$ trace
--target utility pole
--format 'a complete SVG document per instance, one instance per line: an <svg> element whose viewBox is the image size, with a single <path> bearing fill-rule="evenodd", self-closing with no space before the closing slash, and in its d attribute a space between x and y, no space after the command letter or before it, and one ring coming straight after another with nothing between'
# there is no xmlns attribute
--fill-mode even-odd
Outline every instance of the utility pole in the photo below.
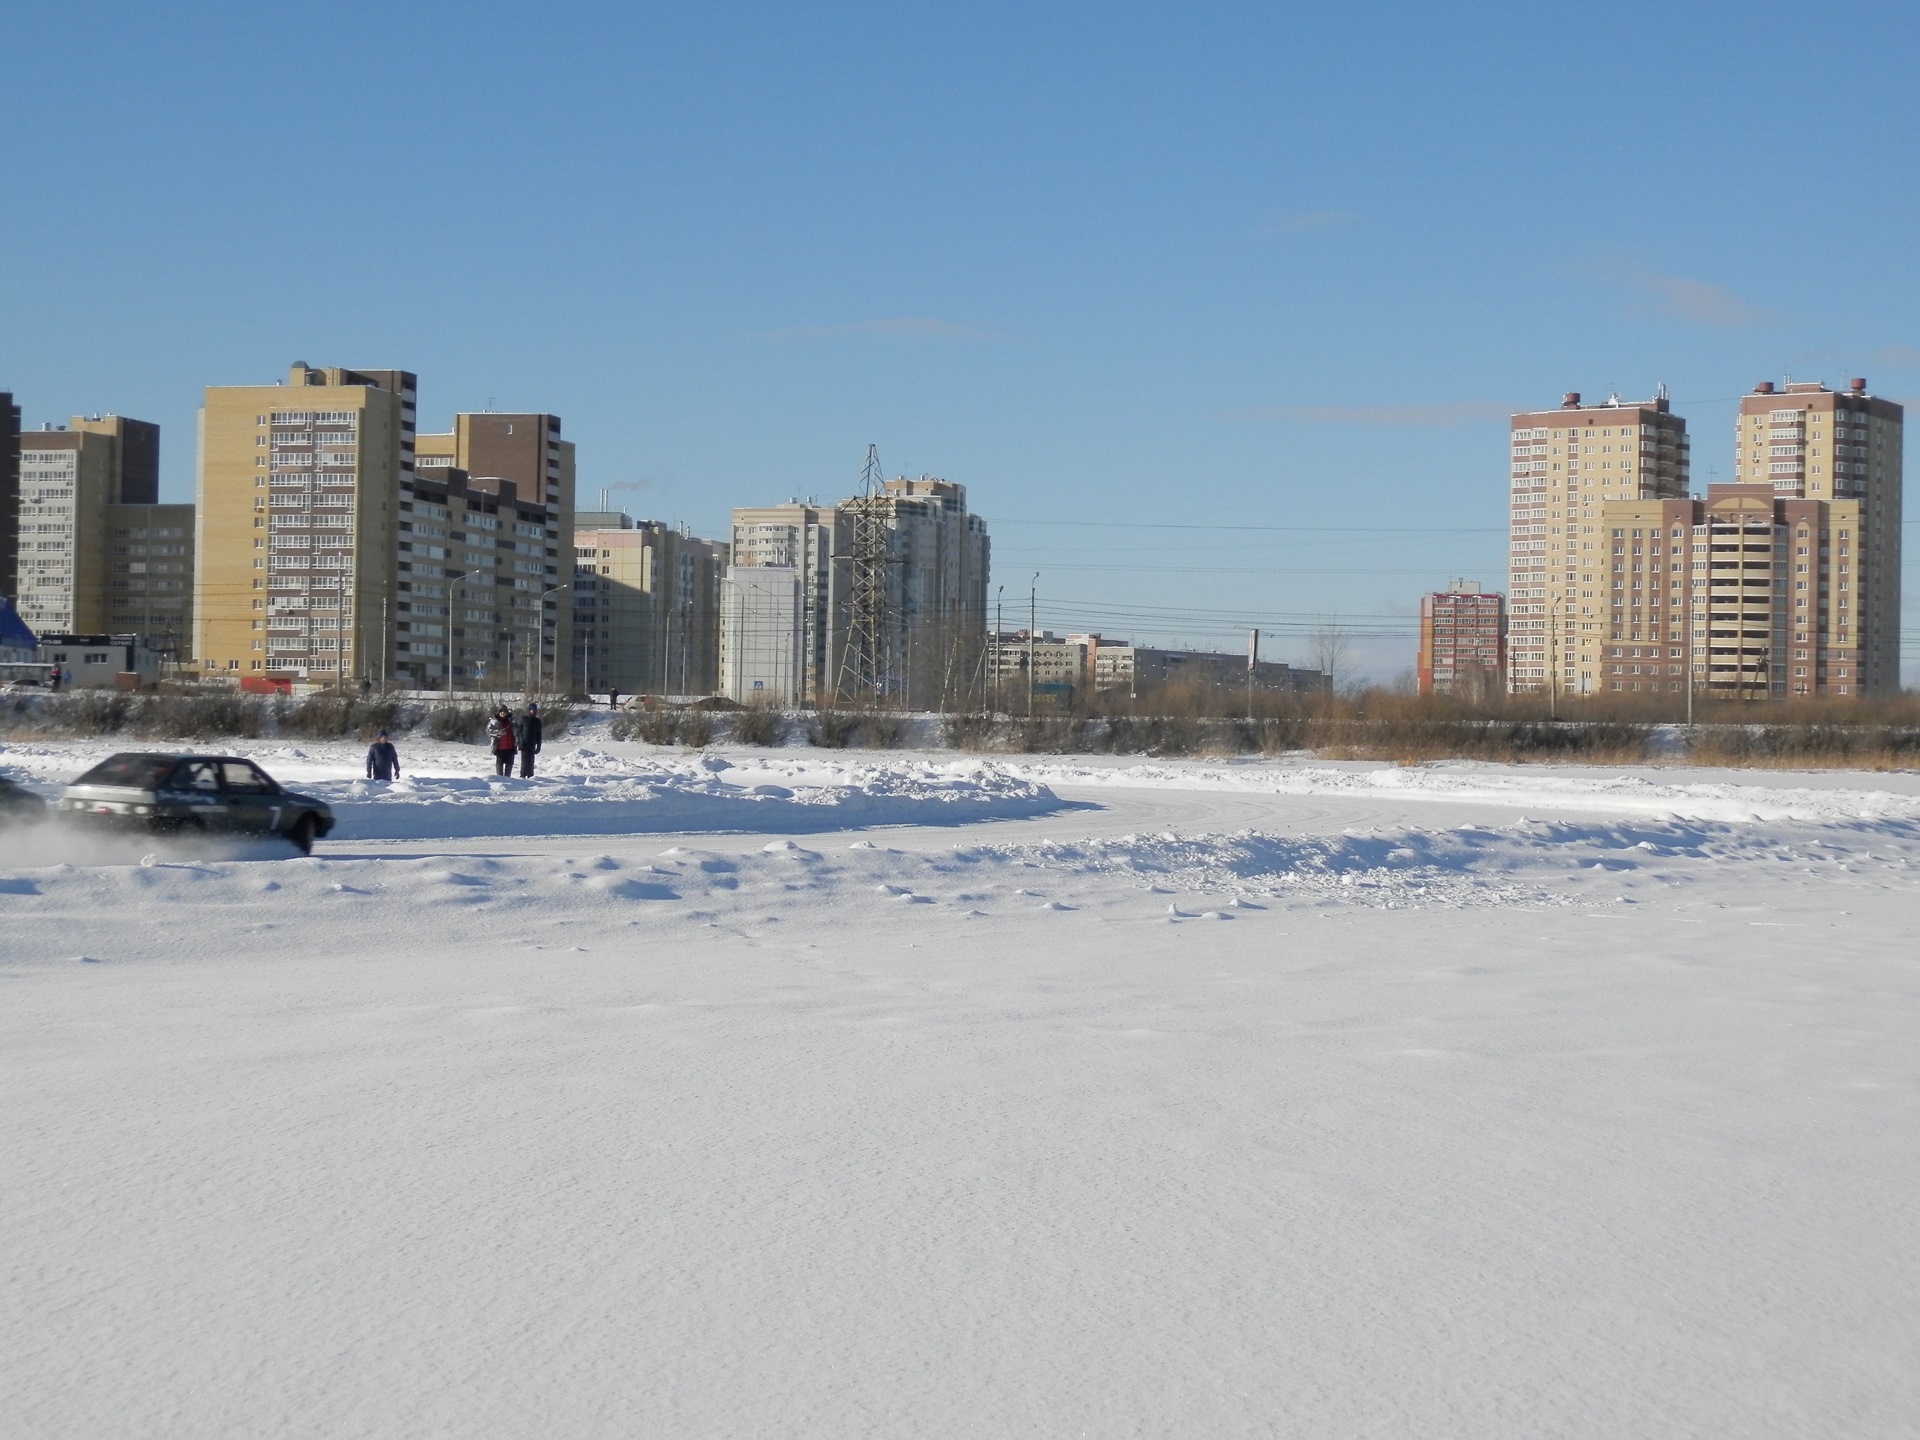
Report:
<svg viewBox="0 0 1920 1440"><path fill-rule="evenodd" d="M450 708L453 702L454 676L453 612L456 595L456 582L466 577L469 572L464 570L444 572L447 582L447 602L445 660L446 703Z"/></svg>
<svg viewBox="0 0 1920 1440"><path fill-rule="evenodd" d="M1255 628L1249 631L1247 670L1247 717L1250 723L1254 717L1254 694L1258 657L1259 630Z"/></svg>
<svg viewBox="0 0 1920 1440"><path fill-rule="evenodd" d="M1035 651L1037 616L1037 586L1038 572L1035 572L1030 585L1030 616L1028 632L1027 677L1027 716L1030 720L1034 715Z"/></svg>
<svg viewBox="0 0 1920 1440"><path fill-rule="evenodd" d="M1558 607L1549 605L1548 610L1549 622L1548 645L1548 686L1549 720L1557 720L1557 701L1559 680L1558 669L1559 636L1558 629Z"/></svg>
<svg viewBox="0 0 1920 1440"><path fill-rule="evenodd" d="M1003 610L1004 583L996 589L995 627L992 654L993 661L991 682L996 692L1000 692L1004 689L1001 665L1002 660Z"/></svg>

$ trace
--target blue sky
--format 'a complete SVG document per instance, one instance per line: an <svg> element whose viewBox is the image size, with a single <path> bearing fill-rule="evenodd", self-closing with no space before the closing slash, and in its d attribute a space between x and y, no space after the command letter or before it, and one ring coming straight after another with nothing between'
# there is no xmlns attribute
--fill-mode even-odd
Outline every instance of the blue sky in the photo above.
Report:
<svg viewBox="0 0 1920 1440"><path fill-rule="evenodd" d="M18 1L8 9L0 100L0 378L33 423L108 410L161 421L167 496L191 498L193 417L202 386L274 379L291 360L416 369L426 429L465 409L552 409L579 446L581 496L723 536L729 505L848 493L870 440L890 470L959 480L989 522L1011 613L1038 570L1042 623L1228 647L1259 622L1286 659L1321 615L1342 616L1381 676L1409 667L1418 594L1456 574L1504 583L1504 413L1554 403L1564 389L1643 396L1664 380L1695 435L1696 484L1728 469L1735 398L1759 379L1869 377L1876 394L1920 398L1915 8L1898 5L1347 6L887 4L141 6Z"/></svg>

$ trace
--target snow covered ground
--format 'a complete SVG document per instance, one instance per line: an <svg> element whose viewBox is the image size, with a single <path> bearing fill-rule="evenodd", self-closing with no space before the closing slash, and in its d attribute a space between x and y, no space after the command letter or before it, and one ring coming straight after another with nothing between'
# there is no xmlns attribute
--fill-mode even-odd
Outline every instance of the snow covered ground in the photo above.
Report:
<svg viewBox="0 0 1920 1440"><path fill-rule="evenodd" d="M46 834L0 841L0 1127L5 1431L27 1435L1912 1436L1920 1409L1920 1170L1914 1146L1920 1089L1920 776L869 754L788 750L693 756L612 743L592 729L545 755L540 780L493 782L474 748L407 743L408 780L385 788L358 780L358 746L263 741L231 747L337 806L342 829L306 860L274 847L102 847ZM0 746L5 773L49 789L115 745Z"/></svg>

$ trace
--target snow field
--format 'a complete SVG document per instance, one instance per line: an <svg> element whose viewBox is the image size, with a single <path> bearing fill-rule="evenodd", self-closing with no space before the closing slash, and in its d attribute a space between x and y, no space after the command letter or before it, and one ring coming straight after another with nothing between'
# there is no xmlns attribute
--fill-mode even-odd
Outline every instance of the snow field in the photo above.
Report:
<svg viewBox="0 0 1920 1440"><path fill-rule="evenodd" d="M386 820L299 859L273 847L153 851L90 865L0 846L0 1151L13 1159L1 1219L8 1428L44 1436L159 1435L1906 1435L1920 1406L1915 1128L1920 977L1911 939L1920 818L1908 777L1778 777L1604 776L1537 769L1074 764L908 757L723 756L732 766L591 742L554 759L550 801L454 773L456 802L373 798ZM643 818L678 805L699 833L544 836L515 804L570 822L596 803ZM291 785L354 787L352 752L312 746L262 763ZM868 781L911 800L906 828L861 828ZM3 752L17 774L80 764ZM1213 831L1179 818L1223 813L1251 822ZM1683 812L1737 801L1740 817Z"/></svg>

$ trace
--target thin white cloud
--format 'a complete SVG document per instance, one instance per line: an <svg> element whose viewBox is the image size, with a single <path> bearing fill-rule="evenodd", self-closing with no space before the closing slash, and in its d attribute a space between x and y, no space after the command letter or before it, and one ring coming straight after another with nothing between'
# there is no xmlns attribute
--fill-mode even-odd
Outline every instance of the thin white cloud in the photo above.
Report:
<svg viewBox="0 0 1920 1440"><path fill-rule="evenodd" d="M902 316L877 318L829 325L785 327L762 333L761 338L778 342L855 337L869 337L953 341L1002 341L1013 338L1004 333L929 317Z"/></svg>
<svg viewBox="0 0 1920 1440"><path fill-rule="evenodd" d="M1723 287L1686 277L1666 274L1652 268L1617 259L1603 261L1599 267L1600 277L1638 297L1628 306L1628 314L1660 317L1709 328L1737 328L1767 324L1782 318L1775 312L1757 305Z"/></svg>
<svg viewBox="0 0 1920 1440"><path fill-rule="evenodd" d="M1829 348L1807 351L1793 357L1792 364L1796 366L1810 362L1833 361L1856 374L1876 368L1899 369L1920 369L1920 347L1902 344L1891 344L1867 351L1839 348Z"/></svg>
<svg viewBox="0 0 1920 1440"><path fill-rule="evenodd" d="M1474 402L1434 405L1335 406L1279 405L1224 411L1217 417L1226 420L1385 427L1453 426L1505 419L1515 412L1510 407L1490 402Z"/></svg>
<svg viewBox="0 0 1920 1440"><path fill-rule="evenodd" d="M1344 227L1354 223L1359 217L1353 212L1337 210L1287 211L1259 228L1259 238L1273 239Z"/></svg>

